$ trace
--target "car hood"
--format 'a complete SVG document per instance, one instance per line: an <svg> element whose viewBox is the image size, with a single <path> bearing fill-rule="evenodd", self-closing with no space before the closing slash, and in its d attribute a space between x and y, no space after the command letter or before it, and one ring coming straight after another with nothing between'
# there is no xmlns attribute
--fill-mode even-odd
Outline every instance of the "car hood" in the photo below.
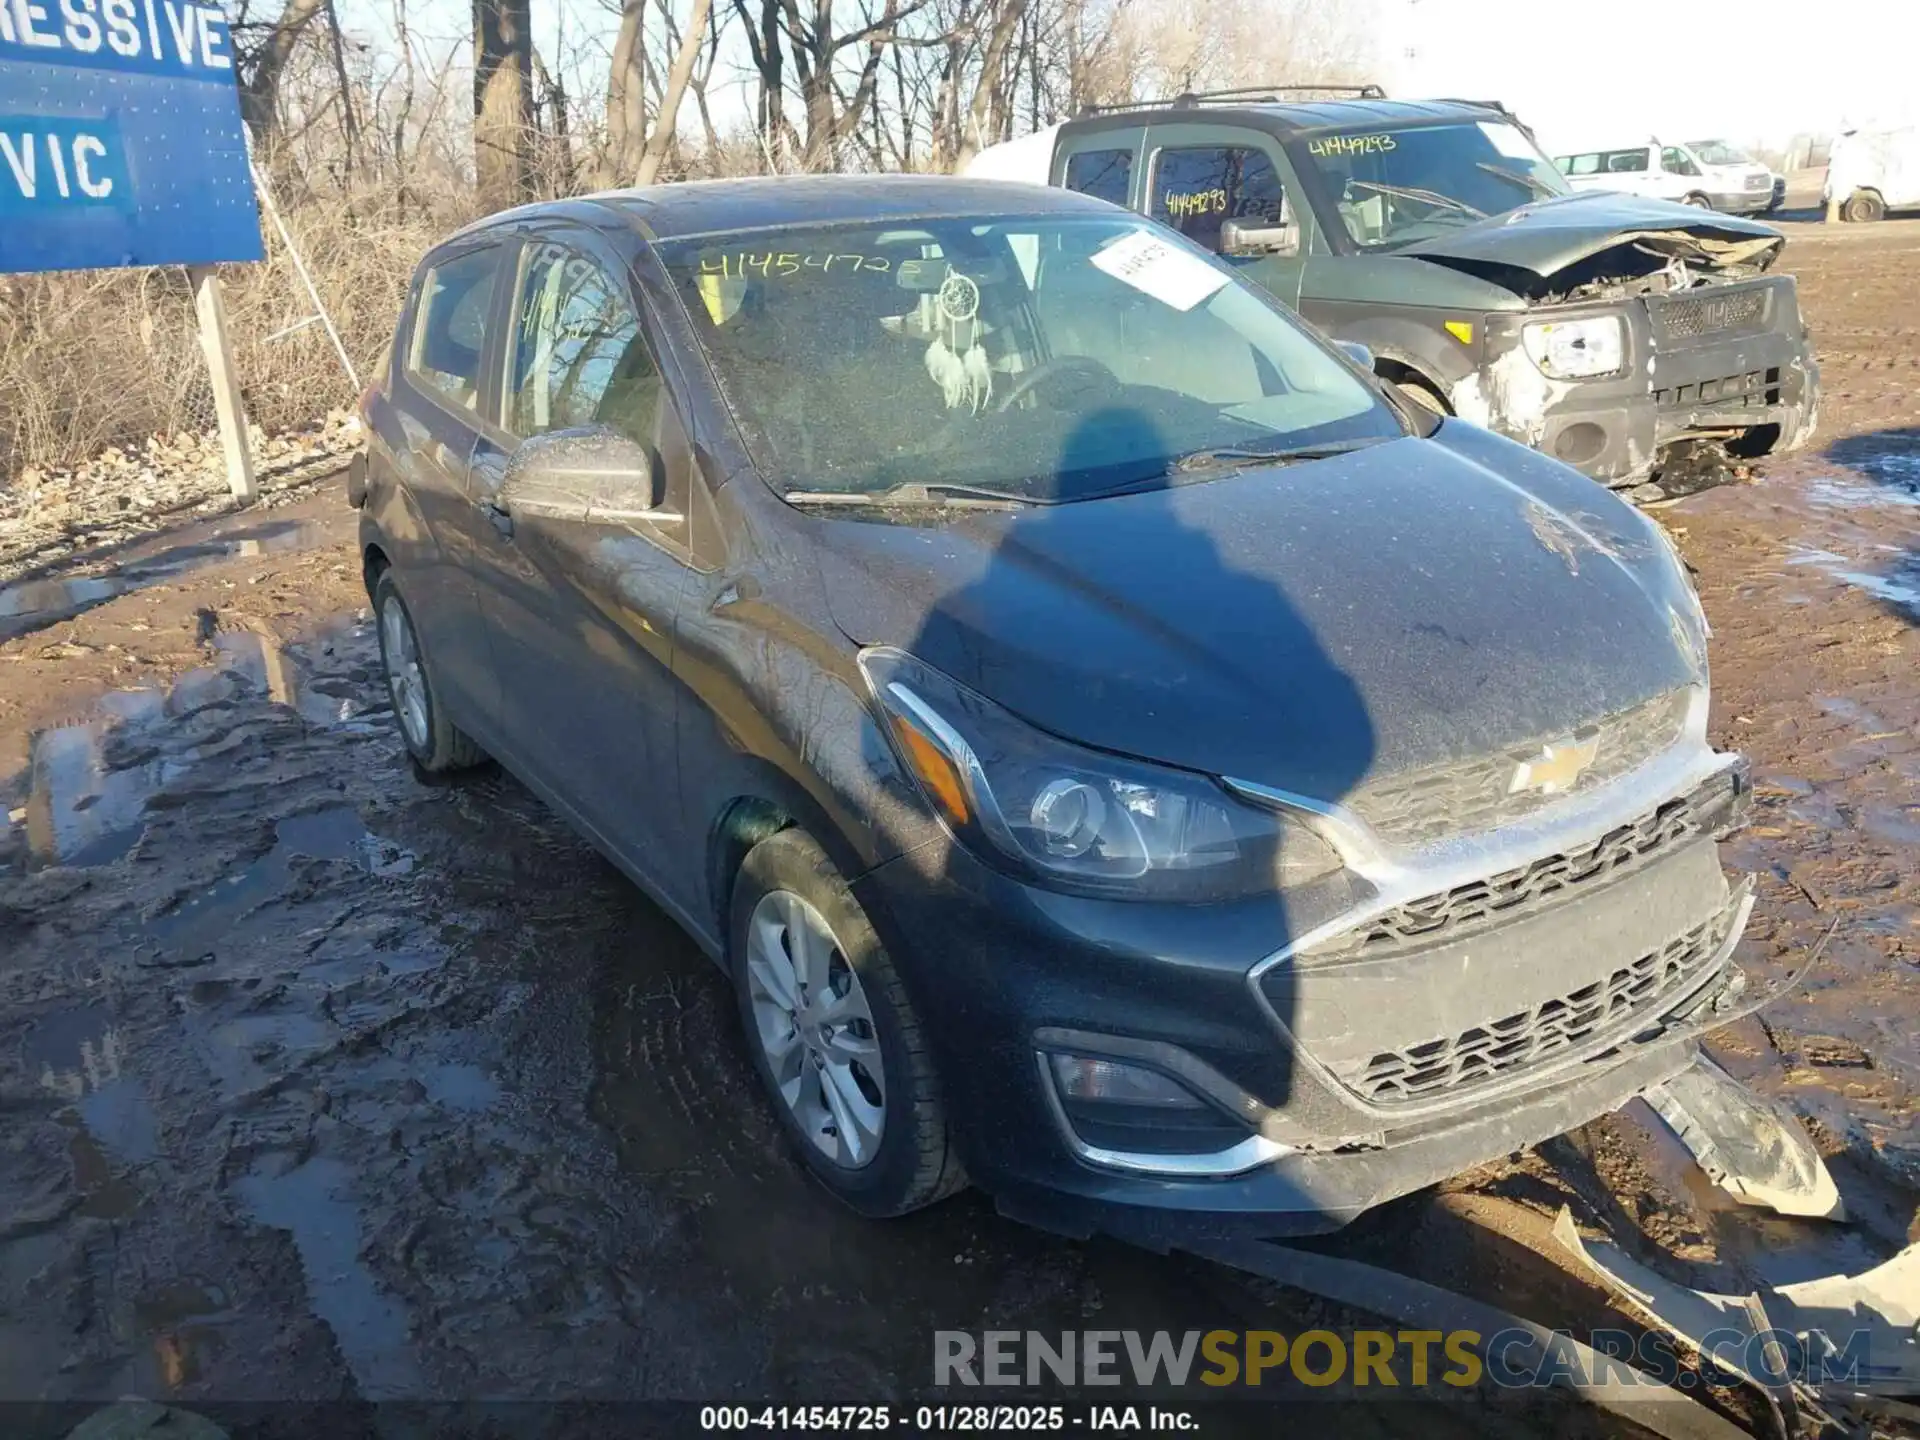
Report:
<svg viewBox="0 0 1920 1440"><path fill-rule="evenodd" d="M1597 485L1522 446L1454 421L1429 440L1405 439L1322 461L1248 470L1144 494L1011 512L949 514L929 524L818 520L827 605L853 642L904 649L1041 728L1084 744L1335 801L1365 783L1558 736L1699 679L1675 632L1684 582L1651 523Z"/></svg>
<svg viewBox="0 0 1920 1440"><path fill-rule="evenodd" d="M1617 248L1632 248L1712 269L1735 265L1769 266L1786 242L1780 231L1760 222L1665 201L1609 192L1585 191L1524 206L1441 235L1403 245L1395 252L1453 266L1498 279L1502 274L1543 280Z"/></svg>

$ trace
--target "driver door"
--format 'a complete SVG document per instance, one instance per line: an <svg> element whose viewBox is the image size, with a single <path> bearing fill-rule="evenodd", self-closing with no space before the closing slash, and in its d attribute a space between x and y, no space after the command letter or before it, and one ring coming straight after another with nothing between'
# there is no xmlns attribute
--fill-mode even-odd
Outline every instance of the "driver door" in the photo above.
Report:
<svg viewBox="0 0 1920 1440"><path fill-rule="evenodd" d="M1304 207L1296 203L1297 187L1279 142L1261 131L1243 126L1194 123L1151 124L1146 138L1147 166L1142 206L1148 217L1178 231L1191 241L1220 254L1222 228L1229 219L1276 225L1292 220L1300 225L1299 249L1293 255L1221 256L1289 307L1297 309L1306 254L1312 243L1312 228Z"/></svg>

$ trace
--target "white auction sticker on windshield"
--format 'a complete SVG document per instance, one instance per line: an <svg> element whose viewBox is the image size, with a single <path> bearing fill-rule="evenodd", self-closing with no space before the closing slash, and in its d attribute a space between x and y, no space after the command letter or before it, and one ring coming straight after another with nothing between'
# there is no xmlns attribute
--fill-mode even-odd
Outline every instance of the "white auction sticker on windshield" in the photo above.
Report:
<svg viewBox="0 0 1920 1440"><path fill-rule="evenodd" d="M1186 312L1224 287L1230 278L1206 262L1142 228L1107 246L1090 258L1094 266L1176 310Z"/></svg>
<svg viewBox="0 0 1920 1440"><path fill-rule="evenodd" d="M1478 122L1478 128L1501 156L1508 158L1526 160L1537 160L1541 157L1518 128L1510 124L1495 122Z"/></svg>

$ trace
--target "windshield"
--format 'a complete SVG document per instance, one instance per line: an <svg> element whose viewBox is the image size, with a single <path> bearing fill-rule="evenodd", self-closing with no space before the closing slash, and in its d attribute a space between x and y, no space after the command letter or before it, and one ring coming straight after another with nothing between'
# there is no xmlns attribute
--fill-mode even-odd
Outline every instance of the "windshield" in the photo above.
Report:
<svg viewBox="0 0 1920 1440"><path fill-rule="evenodd" d="M1364 248L1385 248L1440 234L1536 200L1571 193L1563 176L1518 126L1503 122L1482 122L1397 129L1366 130L1311 137L1297 146L1327 185L1350 237Z"/></svg>
<svg viewBox="0 0 1920 1440"><path fill-rule="evenodd" d="M1339 357L1234 272L1160 227L1118 214L1108 217L964 217L889 224L744 231L662 244L657 251L673 277L758 467L781 492L869 494L888 490L935 502L957 489L1031 500L1074 500L1160 476L1185 479L1208 470L1202 451L1273 453L1393 439L1406 433L1395 413Z"/></svg>
<svg viewBox="0 0 1920 1440"><path fill-rule="evenodd" d="M1688 147L1699 161L1711 165L1730 165L1751 163L1749 156L1739 148L1718 139L1702 142L1691 142Z"/></svg>

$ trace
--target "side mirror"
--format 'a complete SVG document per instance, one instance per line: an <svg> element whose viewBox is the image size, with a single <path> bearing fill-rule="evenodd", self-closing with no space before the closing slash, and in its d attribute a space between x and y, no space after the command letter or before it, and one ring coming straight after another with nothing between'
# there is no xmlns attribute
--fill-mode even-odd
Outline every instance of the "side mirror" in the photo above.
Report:
<svg viewBox="0 0 1920 1440"><path fill-rule="evenodd" d="M665 474L660 452L607 426L553 432L526 440L515 451L507 464L499 496L502 507L516 517L557 519L583 523L614 524L654 518L665 499Z"/></svg>
<svg viewBox="0 0 1920 1440"><path fill-rule="evenodd" d="M1335 344L1359 368L1370 374L1374 372L1374 354L1368 346L1359 342L1336 340Z"/></svg>
<svg viewBox="0 0 1920 1440"><path fill-rule="evenodd" d="M1275 224L1256 223L1228 220L1221 226L1221 252L1228 255L1246 257L1265 255L1294 256L1300 253L1300 230L1297 222L1290 220Z"/></svg>

